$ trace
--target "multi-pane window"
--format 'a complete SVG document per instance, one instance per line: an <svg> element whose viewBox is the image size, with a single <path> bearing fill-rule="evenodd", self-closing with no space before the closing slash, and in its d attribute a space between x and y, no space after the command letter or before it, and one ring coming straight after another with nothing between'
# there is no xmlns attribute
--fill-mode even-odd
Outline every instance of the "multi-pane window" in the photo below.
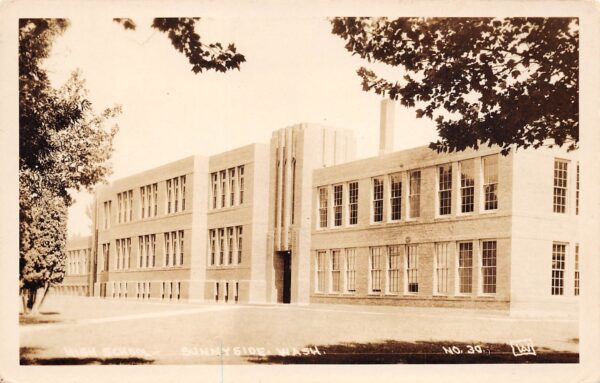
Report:
<svg viewBox="0 0 600 383"><path fill-rule="evenodd" d="M237 263L240 264L242 263L242 253L243 235L243 231L242 226L238 226L236 227L237 243Z"/></svg>
<svg viewBox="0 0 600 383"><path fill-rule="evenodd" d="M420 215L420 199L421 177L421 170L409 172L409 196L408 200L409 204L409 218L418 218Z"/></svg>
<svg viewBox="0 0 600 383"><path fill-rule="evenodd" d="M345 288L347 292L356 292L356 256L355 249L345 249L345 281L346 285Z"/></svg>
<svg viewBox="0 0 600 383"><path fill-rule="evenodd" d="M390 175L390 212L390 216L391 220L401 220L401 207L402 187L401 174Z"/></svg>
<svg viewBox="0 0 600 383"><path fill-rule="evenodd" d="M418 293L419 289L418 280L418 247L416 244L406 245L405 264L406 286L407 293Z"/></svg>
<svg viewBox="0 0 600 383"><path fill-rule="evenodd" d="M118 211L117 212L117 217L118 223L123 223L130 222L132 219L133 192L134 190L130 190L117 194L118 205L117 206Z"/></svg>
<svg viewBox="0 0 600 383"><path fill-rule="evenodd" d="M210 233L210 265L215 265L216 257L216 230L211 228Z"/></svg>
<svg viewBox="0 0 600 383"><path fill-rule="evenodd" d="M473 242L461 242L459 244L458 265L459 293L463 294L467 294L472 292L472 281L473 259Z"/></svg>
<svg viewBox="0 0 600 383"><path fill-rule="evenodd" d="M326 268L327 260L325 251L318 251L317 254L316 270L317 278L317 292L326 292L326 275L327 271Z"/></svg>
<svg viewBox="0 0 600 383"><path fill-rule="evenodd" d="M239 200L239 204L243 204L244 202L244 166L242 165L243 166L238 166L238 180Z"/></svg>
<svg viewBox="0 0 600 383"><path fill-rule="evenodd" d="M575 252L574 273L574 295L579 297L580 293L580 281L579 260L579 244L575 244Z"/></svg>
<svg viewBox="0 0 600 383"><path fill-rule="evenodd" d="M334 226L342 226L343 220L343 185L336 185L333 187L334 191L333 199L334 205Z"/></svg>
<svg viewBox="0 0 600 383"><path fill-rule="evenodd" d="M565 268L566 246L565 244L561 244L553 243L552 260L552 270L551 291L551 295L564 295L564 278Z"/></svg>
<svg viewBox="0 0 600 383"><path fill-rule="evenodd" d="M232 227L228 227L227 230L227 245L228 249L227 264L233 264L234 244L234 239L235 241L234 234L234 228Z"/></svg>
<svg viewBox="0 0 600 383"><path fill-rule="evenodd" d="M326 228L328 224L328 187L320 187L319 190L319 228Z"/></svg>
<svg viewBox="0 0 600 383"><path fill-rule="evenodd" d="M164 247L164 265L167 266L171 264L172 258L173 256L174 258L172 247L172 242L171 237L169 232L165 233L164 234L164 238L165 242Z"/></svg>
<svg viewBox="0 0 600 383"><path fill-rule="evenodd" d="M174 266L183 264L184 250L184 233L181 229L180 231L176 231L168 232L164 233L165 244L164 251L165 255L164 260L164 266Z"/></svg>
<svg viewBox="0 0 600 383"><path fill-rule="evenodd" d="M449 270L448 255L448 251L449 243L435 243L435 263L434 267L435 271L435 290L434 290L436 294L448 294L448 278Z"/></svg>
<svg viewBox="0 0 600 383"><path fill-rule="evenodd" d="M148 267L155 267L155 258L156 238L156 234L140 236L138 236L139 253L139 268Z"/></svg>
<svg viewBox="0 0 600 383"><path fill-rule="evenodd" d="M117 195L117 223L122 223L123 221L122 216L124 212L124 203L121 192L120 194L119 192Z"/></svg>
<svg viewBox="0 0 600 383"><path fill-rule="evenodd" d="M174 178L173 180L174 190L173 197L174 195L173 212L175 213L179 211L179 207L180 189L180 185L179 178Z"/></svg>
<svg viewBox="0 0 600 383"><path fill-rule="evenodd" d="M218 264L223 266L224 262L225 241L225 233L224 228L220 228L219 230L218 228L219 239L218 244L219 242L219 260Z"/></svg>
<svg viewBox="0 0 600 383"><path fill-rule="evenodd" d="M483 181L484 203L484 210L493 210L498 209L498 155L493 155L491 156L483 157Z"/></svg>
<svg viewBox="0 0 600 383"><path fill-rule="evenodd" d="M185 175L173 178L166 181L167 189L167 214L176 213L185 210L186 177Z"/></svg>
<svg viewBox="0 0 600 383"><path fill-rule="evenodd" d="M140 187L140 213L142 219L146 218L155 217L157 214L157 197L158 183L153 184Z"/></svg>
<svg viewBox="0 0 600 383"><path fill-rule="evenodd" d="M219 172L220 176L221 192L221 197L220 201L221 201L220 207L222 208L226 206L226 195L227 189L226 191L227 185L227 171L223 170Z"/></svg>
<svg viewBox="0 0 600 383"><path fill-rule="evenodd" d="M358 220L358 182L350 182L348 185L348 194L349 198L348 203L349 203L348 207L349 215L349 225L353 225L357 224Z"/></svg>
<svg viewBox="0 0 600 383"><path fill-rule="evenodd" d="M497 265L497 241L482 241L482 260L481 258L482 266L481 272L482 276L482 293L487 294L496 294L496 285L497 273L496 269Z"/></svg>
<svg viewBox="0 0 600 383"><path fill-rule="evenodd" d="M212 209L216 209L217 208L218 190L218 174L215 172L211 174L211 183L212 189L211 187L212 193Z"/></svg>
<svg viewBox="0 0 600 383"><path fill-rule="evenodd" d="M401 291L400 280L400 253L398 245L388 246L388 259L388 291L391 293L398 293Z"/></svg>
<svg viewBox="0 0 600 383"><path fill-rule="evenodd" d="M452 196L452 164L447 164L438 167L438 195L439 211L439 215L447 215L451 214Z"/></svg>
<svg viewBox="0 0 600 383"><path fill-rule="evenodd" d="M563 160L554 160L554 178L553 201L553 211L556 213L566 213L567 202L568 162Z"/></svg>
<svg viewBox="0 0 600 383"><path fill-rule="evenodd" d="M575 203L575 212L577 216L579 213L579 205L580 185L580 168L579 161L576 166L576 184Z"/></svg>
<svg viewBox="0 0 600 383"><path fill-rule="evenodd" d="M331 253L331 292L340 292L341 285L340 276L340 250L332 250Z"/></svg>
<svg viewBox="0 0 600 383"><path fill-rule="evenodd" d="M467 160L459 162L460 170L460 182L461 213L470 213L474 211L474 166L474 160Z"/></svg>
<svg viewBox="0 0 600 383"><path fill-rule="evenodd" d="M383 258L383 247L372 247L370 256L369 260L370 276L370 292L381 292L383 283L383 265L384 267Z"/></svg>
<svg viewBox="0 0 600 383"><path fill-rule="evenodd" d="M103 204L103 212L104 224L103 226L105 230L110 228L110 223L111 205L111 201L105 201Z"/></svg>
<svg viewBox="0 0 600 383"><path fill-rule="evenodd" d="M374 178L373 181L373 222L382 222L383 218L383 204L384 186L383 179L379 178Z"/></svg>
<svg viewBox="0 0 600 383"><path fill-rule="evenodd" d="M236 187L237 181L236 172L236 168L232 168L230 169L229 170L229 181L230 185L229 189L230 199L229 205L233 207L236 203L235 196L236 198Z"/></svg>
<svg viewBox="0 0 600 383"><path fill-rule="evenodd" d="M102 263L102 267L101 271L108 271L109 269L109 265L110 247L110 243L104 243L106 244L102 244L102 257L103 255Z"/></svg>
<svg viewBox="0 0 600 383"><path fill-rule="evenodd" d="M117 261L116 268L118 270L123 270L129 268L129 263L131 247L131 238L125 238L123 239L117 239L116 242Z"/></svg>

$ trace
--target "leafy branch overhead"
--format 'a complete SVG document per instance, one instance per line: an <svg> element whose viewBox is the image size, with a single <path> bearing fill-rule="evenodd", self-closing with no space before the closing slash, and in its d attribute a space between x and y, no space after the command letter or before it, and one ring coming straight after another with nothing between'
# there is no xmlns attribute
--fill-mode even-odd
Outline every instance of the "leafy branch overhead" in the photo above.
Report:
<svg viewBox="0 0 600 383"><path fill-rule="evenodd" d="M504 19L482 18L335 18L331 20L332 33L344 39L346 50L371 62L379 62L400 69L401 80L393 81L381 77L363 66L357 72L362 80L363 89L398 100L407 107L417 107L417 117L426 117L435 120L440 139L429 146L438 151L452 151L477 148L482 144L498 144L506 155L512 146L525 148L556 145L576 149L579 138L578 87L579 66L578 51L579 34L577 18L508 18Z"/></svg>
<svg viewBox="0 0 600 383"><path fill-rule="evenodd" d="M229 44L226 48L219 42L207 44L203 43L200 36L195 30L196 22L201 19L196 17L194 18L156 18L153 20L152 27L166 34L170 40L175 49L184 54L192 66L192 71L197 74L205 70L213 70L221 72L225 72L232 69L240 69L240 64L246 61L244 55L238 53L234 44ZM136 25L133 20L125 18L115 18L114 21L120 24L126 29L135 30Z"/></svg>

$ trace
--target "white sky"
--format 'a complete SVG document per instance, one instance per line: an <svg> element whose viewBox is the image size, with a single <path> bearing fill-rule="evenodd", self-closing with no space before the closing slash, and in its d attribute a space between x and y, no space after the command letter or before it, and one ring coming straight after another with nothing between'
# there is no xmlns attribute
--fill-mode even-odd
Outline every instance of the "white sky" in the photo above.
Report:
<svg viewBox="0 0 600 383"><path fill-rule="evenodd" d="M74 69L79 68L86 80L96 112L118 103L123 107L123 114L114 121L120 125L120 130L114 142L115 150L112 159L114 173L109 180L123 177L194 154L211 155L255 142L268 143L272 132L277 129L301 122L310 122L353 130L357 138L357 158L375 156L378 146L380 97L372 93L363 92L356 71L362 65L372 68L379 74L391 73L395 79L400 77L398 70L366 63L345 50L343 40L331 34L330 22L323 18L256 18L202 19L198 29L204 42L234 43L247 60L238 71L223 73L206 72L195 75L185 57L174 49L165 35L150 28L151 19L135 19L138 25L137 31L126 31L111 19L73 19L67 32L56 40L51 57L45 63L55 85L60 85ZM432 120L416 118L413 110L398 107L395 150L427 144L437 137ZM69 214L69 231L71 235L88 233L89 221L85 214L85 207L92 200L88 194L80 193Z"/></svg>

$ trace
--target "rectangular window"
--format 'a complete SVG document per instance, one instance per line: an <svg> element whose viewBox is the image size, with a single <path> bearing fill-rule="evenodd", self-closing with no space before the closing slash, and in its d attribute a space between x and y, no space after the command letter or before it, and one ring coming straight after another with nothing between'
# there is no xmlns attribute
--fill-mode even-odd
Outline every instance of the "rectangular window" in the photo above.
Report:
<svg viewBox="0 0 600 383"><path fill-rule="evenodd" d="M565 244L559 244L553 243L552 262L552 276L551 295L564 295L564 278L565 268L566 246Z"/></svg>
<svg viewBox="0 0 600 383"><path fill-rule="evenodd" d="M186 207L186 176L184 175L180 177L181 199L181 211L185 211Z"/></svg>
<svg viewBox="0 0 600 383"><path fill-rule="evenodd" d="M227 264L233 264L234 243L234 228L232 227L228 227L227 230L227 239L228 249Z"/></svg>
<svg viewBox="0 0 600 383"><path fill-rule="evenodd" d="M390 175L390 196L391 220L395 221L401 219L401 209L402 187L401 174Z"/></svg>
<svg viewBox="0 0 600 383"><path fill-rule="evenodd" d="M326 251L318 251L317 254L316 270L317 278L317 292L326 292L326 265L327 261L326 256Z"/></svg>
<svg viewBox="0 0 600 383"><path fill-rule="evenodd" d="M435 243L435 259L434 257L435 264L435 290L434 290L436 294L444 295L448 294L448 274L449 270L448 259L448 243Z"/></svg>
<svg viewBox="0 0 600 383"><path fill-rule="evenodd" d="M345 280L346 284L345 288L347 292L356 292L356 256L355 249L345 249L345 266L346 278Z"/></svg>
<svg viewBox="0 0 600 383"><path fill-rule="evenodd" d="M459 284L459 293L463 294L467 294L472 292L472 278L473 256L473 242L460 242L459 245L458 272Z"/></svg>
<svg viewBox="0 0 600 383"><path fill-rule="evenodd" d="M373 222L382 222L383 218L383 202L384 188L383 179L378 178L374 178L373 181Z"/></svg>
<svg viewBox="0 0 600 383"><path fill-rule="evenodd" d="M116 249L115 247L117 260L115 267L116 266L117 271L118 270L120 270L121 266L121 241L120 239L116 239Z"/></svg>
<svg viewBox="0 0 600 383"><path fill-rule="evenodd" d="M106 230L110 228L110 223L111 205L111 201L105 201L103 204L104 209L103 213L104 221L104 229Z"/></svg>
<svg viewBox="0 0 600 383"><path fill-rule="evenodd" d="M406 289L407 293L418 293L419 289L418 280L418 248L416 244L406 246L405 264L406 284Z"/></svg>
<svg viewBox="0 0 600 383"><path fill-rule="evenodd" d="M460 191L461 195L461 213L470 213L474 211L474 160L466 160L459 163L460 168L461 182L461 187Z"/></svg>
<svg viewBox="0 0 600 383"><path fill-rule="evenodd" d="M418 218L420 215L420 199L421 177L421 170L410 172L409 177L409 196L408 200L409 204L409 218Z"/></svg>
<svg viewBox="0 0 600 383"><path fill-rule="evenodd" d="M236 304L239 300L239 282L235 282L234 299L234 300Z"/></svg>
<svg viewBox="0 0 600 383"><path fill-rule="evenodd" d="M146 187L146 191L147 199L146 203L147 211L147 217L152 217L152 204L153 206L152 200L153 196L152 191L152 187L153 186L149 185L147 186Z"/></svg>
<svg viewBox="0 0 600 383"><path fill-rule="evenodd" d="M553 211L556 213L566 213L567 199L568 165L567 161L561 160L554 160L554 182L553 205Z"/></svg>
<svg viewBox="0 0 600 383"><path fill-rule="evenodd" d="M320 187L319 190L319 228L326 228L328 223L328 187Z"/></svg>
<svg viewBox="0 0 600 383"><path fill-rule="evenodd" d="M146 198L145 197L146 188L144 187L140 187L140 205L141 219L143 219L146 217L145 202Z"/></svg>
<svg viewBox="0 0 600 383"><path fill-rule="evenodd" d="M152 186L152 190L153 196L152 201L153 199L153 216L156 217L157 215L158 209L157 211L158 191L158 184L156 183L155 182Z"/></svg>
<svg viewBox="0 0 600 383"><path fill-rule="evenodd" d="M172 180L168 180L166 181L167 195L167 214L170 214L172 211L173 190L173 187Z"/></svg>
<svg viewBox="0 0 600 383"><path fill-rule="evenodd" d="M217 208L218 190L218 176L216 172L211 174L212 186L212 209L216 209Z"/></svg>
<svg viewBox="0 0 600 383"><path fill-rule="evenodd" d="M340 279L340 250L332 250L331 253L331 292L337 293L340 292L340 286L341 288Z"/></svg>
<svg viewBox="0 0 600 383"><path fill-rule="evenodd" d="M123 194L119 193L117 195L117 223L122 223L122 214L124 210L123 207L123 202L122 195Z"/></svg>
<svg viewBox="0 0 600 383"><path fill-rule="evenodd" d="M210 264L211 266L215 265L216 257L216 230L211 228L210 233Z"/></svg>
<svg viewBox="0 0 600 383"><path fill-rule="evenodd" d="M243 233L242 226L238 226L236 227L237 231L237 263L240 264L242 263L242 253Z"/></svg>
<svg viewBox="0 0 600 383"><path fill-rule="evenodd" d="M334 226L338 227L342 226L343 218L343 185L335 185L334 188Z"/></svg>
<svg viewBox="0 0 600 383"><path fill-rule="evenodd" d="M143 261L145 252L144 237L145 236L138 236L138 257L139 261L138 263L138 267L141 268L143 267Z"/></svg>
<svg viewBox="0 0 600 383"><path fill-rule="evenodd" d="M243 166L238 166L238 170L239 196L239 204L243 204L244 200L244 166L242 165Z"/></svg>
<svg viewBox="0 0 600 383"><path fill-rule="evenodd" d="M383 273L383 247L372 247L370 257L369 263L370 271L370 292L381 292L382 288L383 276L382 271Z"/></svg>
<svg viewBox="0 0 600 383"><path fill-rule="evenodd" d="M494 210L498 209L498 156L496 155L482 157L483 165L483 180L484 202L484 210Z"/></svg>
<svg viewBox="0 0 600 383"><path fill-rule="evenodd" d="M388 246L388 291L391 293L398 293L401 291L400 278L400 249L398 245Z"/></svg>
<svg viewBox="0 0 600 383"><path fill-rule="evenodd" d="M109 270L109 266L110 248L110 243L106 243L104 244L103 245L103 261L104 263L102 272L103 271L107 271Z"/></svg>
<svg viewBox="0 0 600 383"><path fill-rule="evenodd" d="M223 228L220 228L218 232L219 234L219 265L223 265L224 263L225 240L225 233Z"/></svg>
<svg viewBox="0 0 600 383"><path fill-rule="evenodd" d="M235 194L236 196L236 186L237 182L236 173L236 169L232 167L229 171L230 189L229 187L230 201L230 206L232 206L236 205Z"/></svg>
<svg viewBox="0 0 600 383"><path fill-rule="evenodd" d="M184 231L179 231L179 265L183 265L184 255Z"/></svg>
<svg viewBox="0 0 600 383"><path fill-rule="evenodd" d="M173 192L174 198L174 205L173 203L175 213L179 211L180 190L179 178L177 178L177 177L173 179L174 189L174 194Z"/></svg>
<svg viewBox="0 0 600 383"><path fill-rule="evenodd" d="M227 178L227 174L225 170L221 170L223 171L220 171L221 193L221 208L225 207L226 205L226 198Z"/></svg>
<svg viewBox="0 0 600 383"><path fill-rule="evenodd" d="M482 241L482 267L481 271L482 277L482 292L485 294L496 294L497 256L497 241Z"/></svg>
<svg viewBox="0 0 600 383"><path fill-rule="evenodd" d="M575 252L574 273L574 295L579 297L580 293L580 282L579 261L579 244L575 244Z"/></svg>
<svg viewBox="0 0 600 383"><path fill-rule="evenodd" d="M580 185L580 168L579 161L576 166L576 193L575 197L576 199L576 207L575 205L576 215L580 214L579 213L579 205Z"/></svg>
<svg viewBox="0 0 600 383"><path fill-rule="evenodd" d="M128 193L128 221L131 222L133 218L133 190L129 190Z"/></svg>
<svg viewBox="0 0 600 383"><path fill-rule="evenodd" d="M358 182L352 182L348 184L349 202L349 225L356 225L358 221Z"/></svg>
<svg viewBox="0 0 600 383"><path fill-rule="evenodd" d="M172 243L170 237L170 233L164 233L164 238L165 242L164 249L164 256L165 254L164 261L164 266L168 266L170 263Z"/></svg>
<svg viewBox="0 0 600 383"><path fill-rule="evenodd" d="M438 167L438 192L439 216L451 214L452 196L452 164L447 164Z"/></svg>

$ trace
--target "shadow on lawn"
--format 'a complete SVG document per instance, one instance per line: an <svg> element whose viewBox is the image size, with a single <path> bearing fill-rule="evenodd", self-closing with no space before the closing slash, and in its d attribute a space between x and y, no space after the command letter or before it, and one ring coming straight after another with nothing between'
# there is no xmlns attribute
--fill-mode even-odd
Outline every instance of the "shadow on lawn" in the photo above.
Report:
<svg viewBox="0 0 600 383"><path fill-rule="evenodd" d="M59 312L41 312L35 315L25 315L19 312L19 325L31 325L40 324L55 323L59 323L63 320L54 317L60 314Z"/></svg>
<svg viewBox="0 0 600 383"><path fill-rule="evenodd" d="M115 357L111 358L91 357L66 357L44 358L37 358L36 355L43 349L34 347L20 347L20 365L123 365L146 364L151 364L155 361L139 357Z"/></svg>
<svg viewBox="0 0 600 383"><path fill-rule="evenodd" d="M535 348L536 355L525 355L515 356L509 344L493 343L480 343L476 344L457 342L433 342L429 341L405 342L389 340L375 343L342 343L334 345L308 346L304 349L297 350L289 349L289 355L284 355L280 353L263 357L253 357L247 360L252 363L267 364L478 364L527 363L579 363L579 353L552 350L545 348ZM481 347L481 353L475 346Z"/></svg>

